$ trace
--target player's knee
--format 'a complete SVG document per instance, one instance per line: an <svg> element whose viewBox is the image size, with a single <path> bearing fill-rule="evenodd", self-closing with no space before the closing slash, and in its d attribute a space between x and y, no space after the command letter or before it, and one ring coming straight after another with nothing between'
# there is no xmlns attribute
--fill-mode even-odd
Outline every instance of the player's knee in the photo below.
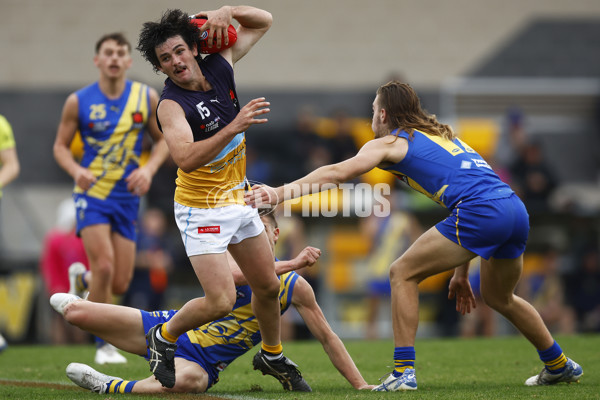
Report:
<svg viewBox="0 0 600 400"><path fill-rule="evenodd" d="M407 266L407 264L400 260L396 260L390 267L389 278L390 276L390 281L392 285L395 283L402 281L406 281L410 280L414 278L410 272L410 270Z"/></svg>
<svg viewBox="0 0 600 400"><path fill-rule="evenodd" d="M94 264L93 269L93 280L109 281L112 279L113 271L113 263L111 258L107 257L99 258Z"/></svg>
<svg viewBox="0 0 600 400"><path fill-rule="evenodd" d="M116 295L122 295L126 293L129 287L131 282L132 276L131 277L119 278L113 278L112 283L112 293Z"/></svg>
<svg viewBox="0 0 600 400"><path fill-rule="evenodd" d="M280 288L280 283L278 279L273 279L275 280L262 282L258 287L252 287L253 292L256 297L265 299L278 297Z"/></svg>
<svg viewBox="0 0 600 400"><path fill-rule="evenodd" d="M211 308L214 314L215 319L223 317L228 314L232 310L236 300L235 293L222 293L217 296L212 296L210 299L211 304Z"/></svg>
<svg viewBox="0 0 600 400"><path fill-rule="evenodd" d="M509 307L513 296L505 297L507 296L502 296L482 290L481 292L481 296L485 304L491 308L501 313L504 310Z"/></svg>
<svg viewBox="0 0 600 400"><path fill-rule="evenodd" d="M176 380L176 387L174 388L177 392L186 393L202 393L206 391L207 382L207 378L204 374L200 373L185 371L187 372L178 373Z"/></svg>

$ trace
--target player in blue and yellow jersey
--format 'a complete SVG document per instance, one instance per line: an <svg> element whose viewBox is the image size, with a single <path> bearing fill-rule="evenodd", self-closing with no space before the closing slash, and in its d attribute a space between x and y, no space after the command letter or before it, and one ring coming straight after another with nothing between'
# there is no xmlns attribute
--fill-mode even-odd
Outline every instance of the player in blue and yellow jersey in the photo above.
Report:
<svg viewBox="0 0 600 400"><path fill-rule="evenodd" d="M4 116L0 115L0 200L2 197L2 188L15 179L16 179L20 171L20 165L16 149L15 141L12 128L10 124Z"/></svg>
<svg viewBox="0 0 600 400"><path fill-rule="evenodd" d="M414 346L418 323L418 283L428 277L441 272L456 269L449 287L449 298L456 297L456 309L463 314L475 306L475 299L468 280L468 260L481 255L481 293L487 304L508 319L535 346L545 366L540 374L527 379L526 385L540 385L578 381L583 372L579 365L566 357L549 332L538 312L527 302L513 293L522 271L523 257L529 229L528 214L522 202L475 151L457 137L449 126L439 123L436 118L423 110L417 95L409 85L394 81L380 87L373 103L372 129L376 137L365 144L355 156L343 162L322 167L292 183L275 189L267 186L258 187L246 195L246 201L255 206L261 203L276 204L287 199L319 191L352 179L377 167L390 171L410 186L450 210L450 215L418 238L405 253L391 264L390 273L395 350L394 355L395 369L375 391L417 390Z"/></svg>
<svg viewBox="0 0 600 400"><path fill-rule="evenodd" d="M113 294L122 294L126 291L133 276L138 215L140 198L148 191L153 177L159 167L168 156L168 149L157 126L155 112L159 97L156 91L144 84L126 79L126 73L131 65L131 45L121 33L106 34L97 42L94 62L99 71L99 80L69 95L65 103L54 146L54 155L57 162L75 181L74 195L77 223L77 232L82 238L89 261L91 274L87 274L84 266L75 263L69 271L70 279L78 281L81 290L89 287L89 300L104 303L112 302ZM95 361L101 364L127 361L111 347L99 341ZM80 163L76 161L69 148L77 132L79 132L83 143L83 155ZM142 142L146 132L154 139L153 149L146 163L141 166Z"/></svg>
<svg viewBox="0 0 600 400"><path fill-rule="evenodd" d="M273 23L269 12L248 6L224 6L217 10L197 13L193 16L208 18L201 30L210 30L208 41L215 35L217 48L221 48L222 40L228 41L227 30L233 20L238 21L237 40L232 46L203 58L199 53L200 30L181 10L168 10L158 22L145 22L137 47L155 69L167 75L157 112L159 122L173 159L178 166L174 207L176 220L190 261L205 293L204 297L192 299L172 318L149 333L148 340L153 356L150 360L150 368L159 381L168 388L175 384L175 371L171 355L178 337L191 329L227 315L235 303L235 287L228 269L226 251L232 254L253 290L252 307L259 323L263 341L261 350L257 355L264 369L279 370L284 375L288 368L280 340L280 315L277 297L279 282L274 271L273 257L256 210L245 205L243 198L246 182L245 132L251 126L268 122L263 116L270 110L264 98L254 99L241 109L236 92L233 67L263 36Z"/></svg>
<svg viewBox="0 0 600 400"><path fill-rule="evenodd" d="M178 346L174 356L177 377L175 386L171 389L163 387L153 376L139 381L130 381L105 375L84 364L72 363L67 368L67 376L80 386L98 393L133 393L204 392L218 381L219 373L232 362L261 341L261 333L251 306L252 291L234 261L230 259L231 272L236 286L236 301L232 311L225 317L189 331L177 339ZM69 294L57 294L51 300L53 307L71 323L97 335L126 351L148 357L144 332L148 332L153 325L170 320L177 312L173 310L148 312L126 307L91 303ZM312 333L322 344L332 363L355 389L369 389L373 387L366 383L339 337L332 331L315 299L315 295L310 285L294 270L315 264L320 255L320 250L308 246L295 259L276 263L276 270L280 276L279 303L282 314L292 305L296 308ZM274 246L279 234L275 219L270 216L262 217L269 241ZM286 389L308 391L312 388L301 378L302 387L290 387L288 382L283 382Z"/></svg>
<svg viewBox="0 0 600 400"><path fill-rule="evenodd" d="M16 179L20 171L20 165L18 157L12 128L10 124L4 116L0 115L0 201L2 197L2 190L4 186ZM7 343L4 337L0 333L0 352L7 347Z"/></svg>

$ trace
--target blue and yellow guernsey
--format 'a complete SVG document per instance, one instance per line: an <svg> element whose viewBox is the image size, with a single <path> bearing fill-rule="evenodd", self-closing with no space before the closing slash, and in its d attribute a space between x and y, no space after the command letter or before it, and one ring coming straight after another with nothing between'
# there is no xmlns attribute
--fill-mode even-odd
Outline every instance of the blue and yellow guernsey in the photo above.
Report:
<svg viewBox="0 0 600 400"><path fill-rule="evenodd" d="M79 105L79 128L84 147L81 165L89 169L98 180L86 193L89 196L103 200L107 199L126 200L135 196L127 191L127 184L124 179L135 169L139 167L143 135L150 113L149 87L141 83L127 80L124 91L118 99L109 99L102 92L96 82L76 92ZM75 193L85 193L77 185L74 190Z"/></svg>
<svg viewBox="0 0 600 400"><path fill-rule="evenodd" d="M416 130L410 135L403 130L393 130L391 134L408 140L408 152L402 161L384 169L390 172L414 189L424 194L439 204L450 209L454 208L459 201L474 201L490 199L497 199L510 197L513 193L512 189L502 181L483 158L464 142L456 137L453 141L441 137Z"/></svg>
<svg viewBox="0 0 600 400"><path fill-rule="evenodd" d="M167 78L161 97L161 101L167 99L174 101L181 106L192 131L195 142L207 139L221 130L235 118L240 110L235 88L233 68L219 53L197 59L203 74L212 87L209 91L194 91L183 89ZM183 205L196 208L214 208L237 204L244 205L243 196L246 182L245 133L241 132L236 135L215 158L205 165L189 173L178 169L174 201Z"/></svg>
<svg viewBox="0 0 600 400"><path fill-rule="evenodd" d="M237 299L231 312L224 318L214 321L187 333L188 338L193 345L197 345L198 356L205 361L207 365L212 365L217 371L221 371L234 360L262 341L258 323L251 307L251 290L249 286L237 286ZM289 272L280 276L280 289L279 298L282 315L288 309L291 304L294 287L299 275L294 272Z"/></svg>

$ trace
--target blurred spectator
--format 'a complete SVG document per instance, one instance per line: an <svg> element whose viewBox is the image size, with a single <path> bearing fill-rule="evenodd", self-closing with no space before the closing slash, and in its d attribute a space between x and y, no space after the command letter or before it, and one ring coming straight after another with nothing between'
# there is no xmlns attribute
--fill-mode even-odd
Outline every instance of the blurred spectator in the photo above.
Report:
<svg viewBox="0 0 600 400"><path fill-rule="evenodd" d="M73 263L79 262L88 267L88 262L82 240L76 235L75 206L72 198L67 198L60 203L57 209L56 221L55 225L45 236L40 262L40 267L45 287L47 298L56 293L69 293L70 286L68 270ZM51 334L51 342L55 344L82 343L89 341L89 334L65 322L61 315L51 312L51 326L48 330Z"/></svg>
<svg viewBox="0 0 600 400"><path fill-rule="evenodd" d="M251 184L258 183L271 183L272 171L271 164L265 159L259 156L257 151L254 147L248 146L246 148L246 175Z"/></svg>
<svg viewBox="0 0 600 400"><path fill-rule="evenodd" d="M390 202L391 212L385 216L379 217L372 214L368 217L361 219L361 229L366 237L370 238L371 248L367 260L369 271L367 286L367 319L365 335L367 339L375 339L379 337L378 324L381 305L389 303L391 292L389 276L389 267L419 236L423 230L416 218L408 213L399 210L392 204L394 193L393 190L391 195L386 197Z"/></svg>
<svg viewBox="0 0 600 400"><path fill-rule="evenodd" d="M572 334L576 331L574 310L566 303L564 279L560 272L560 265L561 259L559 251L548 244L541 254L541 265L534 271L524 277L519 284L518 291L519 295L527 300L537 309L548 328L553 333L568 334Z"/></svg>
<svg viewBox="0 0 600 400"><path fill-rule="evenodd" d="M524 115L521 109L517 107L513 107L508 110L507 117L507 130L508 148L504 148L506 154L502 154L502 148L500 144L498 152L495 156L494 169L503 172L503 166L507 165L510 177L505 174L501 175L502 180L509 183L525 204L531 216L547 213L549 209L549 197L557 186L558 182L545 157L541 143L528 138L525 131Z"/></svg>
<svg viewBox="0 0 600 400"><path fill-rule="evenodd" d="M2 196L2 188L15 179L20 174L20 164L16 150L16 146L11 125L4 116L0 115L0 200ZM7 343L4 337L0 333L0 352L4 350L7 347Z"/></svg>
<svg viewBox="0 0 600 400"><path fill-rule="evenodd" d="M567 298L569 302L575 310L579 332L600 332L600 260L598 247L592 244L582 252L579 267L566 277L567 294Z"/></svg>
<svg viewBox="0 0 600 400"><path fill-rule="evenodd" d="M326 145L331 155L331 159L330 163L337 163L355 156L358 150L352 131L353 127L353 120L345 109L337 109L332 115L332 119L334 123L334 128L333 135L327 138Z"/></svg>
<svg viewBox="0 0 600 400"><path fill-rule="evenodd" d="M143 212L138 238L134 274L130 286L123 299L123 304L128 306L146 310L163 309L164 293L168 284L168 276L173 268L173 258L169 249L167 238L167 220L165 215L159 208L149 208Z"/></svg>
<svg viewBox="0 0 600 400"><path fill-rule="evenodd" d="M300 176L307 174L320 166L325 165L331 162L331 156L327 147L325 139L317 133L317 118L312 107L309 104L299 109L296 117L295 124L292 130L292 141L293 155L292 160L288 160L289 164L294 166L294 169L298 168L300 170L294 170L287 181L291 181Z"/></svg>
<svg viewBox="0 0 600 400"><path fill-rule="evenodd" d="M541 144L537 142L530 142L525 145L516 161L511 165L510 170L512 177L513 188L518 194L524 202L530 214L533 215L543 214L550 211L549 204L549 197L557 186L557 180L546 162Z"/></svg>
<svg viewBox="0 0 600 400"><path fill-rule="evenodd" d="M145 197L148 207L157 208L161 209L166 215L171 215L173 212L173 193L175 192L178 166L174 162L171 157L168 157L162 165L158 169L153 179L153 183ZM178 231L174 221L170 221L175 229L178 234Z"/></svg>

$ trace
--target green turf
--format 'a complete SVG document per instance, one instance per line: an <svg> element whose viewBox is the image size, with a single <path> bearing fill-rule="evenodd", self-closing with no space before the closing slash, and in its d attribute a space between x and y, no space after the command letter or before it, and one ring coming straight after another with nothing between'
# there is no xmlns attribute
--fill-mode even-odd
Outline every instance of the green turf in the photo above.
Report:
<svg viewBox="0 0 600 400"><path fill-rule="evenodd" d="M209 391L208 396L189 395L129 396L136 399L177 398L282 399L383 399L400 396L412 399L573 399L600 399L600 335L580 335L557 338L567 355L581 364L585 372L580 384L564 384L548 387L526 387L522 384L526 378L539 372L541 365L534 350L525 339L517 336L463 340L459 339L419 340L416 344L418 391L401 393L375 393L354 391L330 363L317 341L285 343L285 353L300 365L304 376L313 389L314 393L291 393L282 391L280 385L272 377L264 376L251 368L252 351L231 365L221 375L221 381ZM92 363L94 352L93 346L21 346L13 345L0 355L0 399L119 399L128 395L101 395L89 393L71 383L63 372L69 362ZM393 348L391 341L346 341L347 348L367 381L374 385L382 375L391 370ZM141 358L128 355L129 364L98 367L102 372L130 379L144 378L149 375L147 363ZM18 381L15 385L6 381Z"/></svg>

